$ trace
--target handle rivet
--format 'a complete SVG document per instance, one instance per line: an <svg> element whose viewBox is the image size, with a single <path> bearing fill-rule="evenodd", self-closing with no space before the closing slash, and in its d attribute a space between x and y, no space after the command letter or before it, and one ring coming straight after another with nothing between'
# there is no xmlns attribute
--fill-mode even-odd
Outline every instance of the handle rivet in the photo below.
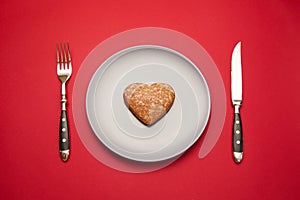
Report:
<svg viewBox="0 0 300 200"><path fill-rule="evenodd" d="M65 132L66 130L66 128L62 128L62 131Z"/></svg>
<svg viewBox="0 0 300 200"><path fill-rule="evenodd" d="M66 120L66 118L62 118L62 121L65 122Z"/></svg>
<svg viewBox="0 0 300 200"><path fill-rule="evenodd" d="M238 120L236 120L236 124L239 124L241 122Z"/></svg>
<svg viewBox="0 0 300 200"><path fill-rule="evenodd" d="M240 140L238 140L237 139L236 144L240 144Z"/></svg>
<svg viewBox="0 0 300 200"><path fill-rule="evenodd" d="M64 137L62 140L63 143L67 141Z"/></svg>
<svg viewBox="0 0 300 200"><path fill-rule="evenodd" d="M240 131L238 130L236 130L236 134L240 134Z"/></svg>

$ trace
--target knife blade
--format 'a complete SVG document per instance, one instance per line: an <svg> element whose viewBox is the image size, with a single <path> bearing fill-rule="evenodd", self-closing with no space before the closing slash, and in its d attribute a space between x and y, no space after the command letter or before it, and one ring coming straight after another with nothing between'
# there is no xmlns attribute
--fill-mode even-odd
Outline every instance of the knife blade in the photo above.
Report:
<svg viewBox="0 0 300 200"><path fill-rule="evenodd" d="M232 104L234 108L234 120L233 124L232 143L232 148L234 160L237 163L241 163L241 162L243 158L243 137L242 124L240 112L240 108L242 104L242 73L241 52L241 41L239 41L234 48L233 53L232 51L231 68L231 96Z"/></svg>

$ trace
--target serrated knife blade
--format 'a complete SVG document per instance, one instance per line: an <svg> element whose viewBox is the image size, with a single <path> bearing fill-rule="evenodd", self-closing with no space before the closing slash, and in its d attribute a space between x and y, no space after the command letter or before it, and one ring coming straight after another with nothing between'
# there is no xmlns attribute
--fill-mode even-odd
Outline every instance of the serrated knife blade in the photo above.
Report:
<svg viewBox="0 0 300 200"><path fill-rule="evenodd" d="M234 120L233 124L232 143L232 147L234 160L236 163L240 163L242 161L243 157L243 138L242 123L240 113L240 108L242 104L242 73L241 52L241 42L242 41L238 42L234 48L232 55L231 64L231 98L234 109Z"/></svg>

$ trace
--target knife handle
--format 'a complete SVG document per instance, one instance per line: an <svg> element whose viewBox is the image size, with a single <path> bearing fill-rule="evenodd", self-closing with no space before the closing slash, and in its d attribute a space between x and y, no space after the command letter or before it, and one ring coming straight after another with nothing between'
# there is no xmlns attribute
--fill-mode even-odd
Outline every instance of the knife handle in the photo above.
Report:
<svg viewBox="0 0 300 200"><path fill-rule="evenodd" d="M69 127L68 126L68 119L66 110L62 110L61 113L60 122L59 139L59 147L61 159L65 162L67 161L69 157L70 147Z"/></svg>
<svg viewBox="0 0 300 200"><path fill-rule="evenodd" d="M237 108L234 114L234 121L232 139L232 143L233 153L234 159L236 163L240 163L242 161L243 155L243 137L242 124L241 117L239 112L239 108L238 110Z"/></svg>

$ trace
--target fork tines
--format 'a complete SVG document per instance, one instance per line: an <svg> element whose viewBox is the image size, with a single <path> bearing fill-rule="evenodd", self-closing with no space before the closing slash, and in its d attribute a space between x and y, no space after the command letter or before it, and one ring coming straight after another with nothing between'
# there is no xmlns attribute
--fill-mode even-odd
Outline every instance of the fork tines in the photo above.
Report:
<svg viewBox="0 0 300 200"><path fill-rule="evenodd" d="M63 70L63 69L67 69L72 67L71 64L71 57L70 52L69 43L65 43L63 44L61 43L56 45L57 51L56 49L57 57L57 67Z"/></svg>

